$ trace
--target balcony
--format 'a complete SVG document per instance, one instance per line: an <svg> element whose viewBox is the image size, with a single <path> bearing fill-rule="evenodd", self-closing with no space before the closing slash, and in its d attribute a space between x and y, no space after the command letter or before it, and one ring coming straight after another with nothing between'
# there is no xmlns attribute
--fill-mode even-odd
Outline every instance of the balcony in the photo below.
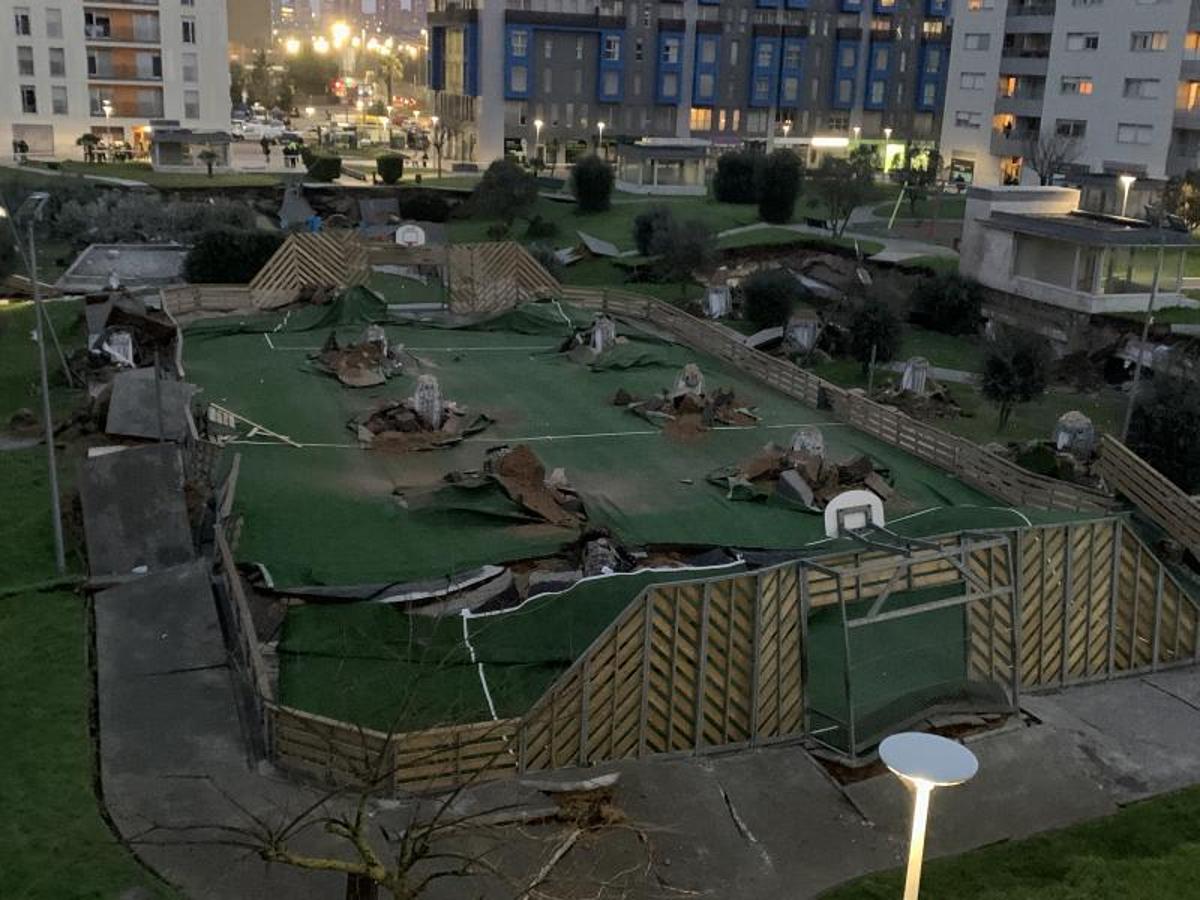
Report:
<svg viewBox="0 0 1200 900"><path fill-rule="evenodd" d="M1039 131L1031 129L1013 129L1006 131L999 129L993 129L990 144L990 151L992 155L1007 157L1024 156L1031 142L1038 139Z"/></svg>
<svg viewBox="0 0 1200 900"><path fill-rule="evenodd" d="M1001 75L1036 76L1045 77L1047 73L1049 60L1047 55L1032 55L1022 51L1005 49L1002 53L999 71Z"/></svg>
<svg viewBox="0 0 1200 900"><path fill-rule="evenodd" d="M114 63L116 64L100 64L93 69L89 69L88 76L88 81L122 81L145 82L162 82L161 65L159 71L147 70L136 65Z"/></svg>
<svg viewBox="0 0 1200 900"><path fill-rule="evenodd" d="M107 117L103 103L93 98L89 108L91 117L101 119L111 118L116 119L146 119L161 118L165 115L161 95L155 102L130 100L117 100L112 102L110 106L110 115Z"/></svg>
<svg viewBox="0 0 1200 900"><path fill-rule="evenodd" d="M1200 130L1200 106L1194 106L1190 108L1177 108L1174 113L1174 117L1173 124L1175 128L1185 130Z"/></svg>
<svg viewBox="0 0 1200 900"><path fill-rule="evenodd" d="M1007 113L1016 116L1026 116L1037 117L1041 115L1044 99L1044 92L1018 92L1011 95L1000 95L997 99L995 106L995 113Z"/></svg>
<svg viewBox="0 0 1200 900"><path fill-rule="evenodd" d="M161 43L161 33L159 27L123 27L99 25L85 26L84 33L87 42L124 43L145 43L156 44Z"/></svg>

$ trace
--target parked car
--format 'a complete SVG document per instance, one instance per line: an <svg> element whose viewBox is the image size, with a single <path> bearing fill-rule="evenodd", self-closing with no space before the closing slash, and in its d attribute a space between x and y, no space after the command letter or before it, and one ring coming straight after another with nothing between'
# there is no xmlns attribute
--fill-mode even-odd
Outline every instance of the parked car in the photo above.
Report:
<svg viewBox="0 0 1200 900"><path fill-rule="evenodd" d="M261 141L264 137L272 141L278 141L286 131L286 127L283 122L276 120L254 119L244 123L241 134L242 139L250 141Z"/></svg>

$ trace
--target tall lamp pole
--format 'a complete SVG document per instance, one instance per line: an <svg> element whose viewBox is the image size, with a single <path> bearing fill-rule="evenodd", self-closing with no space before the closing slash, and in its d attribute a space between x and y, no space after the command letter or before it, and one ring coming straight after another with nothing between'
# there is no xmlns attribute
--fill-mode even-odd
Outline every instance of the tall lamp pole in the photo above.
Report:
<svg viewBox="0 0 1200 900"><path fill-rule="evenodd" d="M1156 213L1159 242L1156 263L1146 314L1141 335L1141 340L1136 353L1134 374L1127 402L1121 435L1121 443L1127 443L1142 373L1144 355L1146 351L1150 329L1153 323L1154 310L1165 260L1165 242L1163 232L1163 212L1160 208Z"/></svg>
<svg viewBox="0 0 1200 900"><path fill-rule="evenodd" d="M59 491L54 430L50 400L46 354L47 314L44 310L38 274L35 235L36 224L41 220L43 209L50 196L45 192L34 192L29 195L16 212L13 223L14 229L23 221L27 224L28 255L27 262L33 293L36 322L36 340L38 348L40 381L42 400L42 414L46 446L55 554L56 571L60 575L65 573L65 553ZM0 205L0 219L8 216L7 210Z"/></svg>
<svg viewBox="0 0 1200 900"><path fill-rule="evenodd" d="M909 732L890 736L880 744L879 753L882 761L914 794L913 819L903 900L918 900L931 795L935 788L961 784L973 778L978 769L978 762L974 754L961 744L933 734Z"/></svg>

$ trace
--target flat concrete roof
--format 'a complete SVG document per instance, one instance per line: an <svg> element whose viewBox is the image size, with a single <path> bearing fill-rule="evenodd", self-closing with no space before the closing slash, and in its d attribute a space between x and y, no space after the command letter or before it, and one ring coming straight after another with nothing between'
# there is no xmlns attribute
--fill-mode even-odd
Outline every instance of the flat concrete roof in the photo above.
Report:
<svg viewBox="0 0 1200 900"><path fill-rule="evenodd" d="M1016 233L1096 246L1157 247L1160 243L1170 247L1183 248L1196 247L1200 245L1189 233L1165 228L1160 229L1142 220L1087 214L1077 212L1054 214L1026 214L995 211L983 222L991 226Z"/></svg>

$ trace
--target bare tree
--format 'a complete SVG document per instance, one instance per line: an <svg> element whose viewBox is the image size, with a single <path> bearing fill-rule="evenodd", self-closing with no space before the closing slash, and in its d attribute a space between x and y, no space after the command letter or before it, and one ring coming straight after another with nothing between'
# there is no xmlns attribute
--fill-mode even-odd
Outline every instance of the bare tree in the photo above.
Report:
<svg viewBox="0 0 1200 900"><path fill-rule="evenodd" d="M1079 152L1078 143L1075 138L1056 133L1044 134L1033 133L1025 141L1024 160L1038 174L1040 185L1044 186L1052 184L1055 175L1059 174L1066 165L1074 161Z"/></svg>

